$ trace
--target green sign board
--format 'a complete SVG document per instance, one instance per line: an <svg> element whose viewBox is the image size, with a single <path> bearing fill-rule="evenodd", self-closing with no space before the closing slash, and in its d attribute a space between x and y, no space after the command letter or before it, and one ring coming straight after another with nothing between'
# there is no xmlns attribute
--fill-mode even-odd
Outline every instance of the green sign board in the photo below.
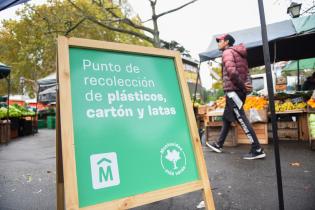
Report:
<svg viewBox="0 0 315 210"><path fill-rule="evenodd" d="M172 187L200 180L189 123L185 109L184 101L178 76L174 57L103 49L89 49L78 46L69 46L68 50L69 62L69 71L71 108L74 152L78 206L82 208L158 190ZM60 101L61 111L64 102ZM61 112L61 127L63 124Z"/></svg>

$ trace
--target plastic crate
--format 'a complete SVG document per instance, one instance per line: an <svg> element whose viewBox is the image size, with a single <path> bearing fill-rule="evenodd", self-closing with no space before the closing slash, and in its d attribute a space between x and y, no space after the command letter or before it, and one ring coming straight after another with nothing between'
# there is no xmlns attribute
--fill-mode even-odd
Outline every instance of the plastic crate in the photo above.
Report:
<svg viewBox="0 0 315 210"><path fill-rule="evenodd" d="M37 124L38 129L45 128L47 128L47 125L46 120L39 120L38 119Z"/></svg>
<svg viewBox="0 0 315 210"><path fill-rule="evenodd" d="M47 128L51 129L55 129L56 125L56 120L55 116L48 116L47 119Z"/></svg>

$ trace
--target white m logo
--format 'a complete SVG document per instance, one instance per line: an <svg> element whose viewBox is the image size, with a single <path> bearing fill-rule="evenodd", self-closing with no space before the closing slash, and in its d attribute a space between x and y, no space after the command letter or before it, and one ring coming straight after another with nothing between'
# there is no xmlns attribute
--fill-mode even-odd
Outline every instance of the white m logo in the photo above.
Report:
<svg viewBox="0 0 315 210"><path fill-rule="evenodd" d="M95 154L90 156L91 170L92 180L92 184L94 189L98 189L105 188L113 186L118 185L120 184L120 180L118 166L117 157L116 153L112 152L113 153L109 153Z"/></svg>

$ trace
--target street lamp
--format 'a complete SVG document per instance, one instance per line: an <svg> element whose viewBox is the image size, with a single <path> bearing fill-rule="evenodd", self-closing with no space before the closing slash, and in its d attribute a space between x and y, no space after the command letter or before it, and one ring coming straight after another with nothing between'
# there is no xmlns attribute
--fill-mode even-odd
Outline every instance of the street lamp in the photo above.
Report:
<svg viewBox="0 0 315 210"><path fill-rule="evenodd" d="M302 4L297 4L299 3L292 2L290 6L287 9L287 14L291 14L289 15L293 18L299 17L300 16L300 12Z"/></svg>
<svg viewBox="0 0 315 210"><path fill-rule="evenodd" d="M24 92L25 78L24 77L20 77L20 81L18 82L20 82L21 92L22 98L24 96Z"/></svg>

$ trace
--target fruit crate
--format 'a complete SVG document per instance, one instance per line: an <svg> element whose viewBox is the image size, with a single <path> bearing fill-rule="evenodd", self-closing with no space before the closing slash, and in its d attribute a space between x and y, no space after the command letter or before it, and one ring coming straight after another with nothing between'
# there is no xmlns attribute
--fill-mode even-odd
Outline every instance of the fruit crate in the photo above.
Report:
<svg viewBox="0 0 315 210"><path fill-rule="evenodd" d="M252 126L255 132L260 143L261 144L268 144L268 127L267 123L254 123L256 124L252 124ZM240 144L251 144L248 138L239 125L237 125L237 142Z"/></svg>
<svg viewBox="0 0 315 210"><path fill-rule="evenodd" d="M306 112L307 111L309 113L315 113L315 108L312 108L312 107L308 105L307 108Z"/></svg>
<svg viewBox="0 0 315 210"><path fill-rule="evenodd" d="M202 105L197 108L198 109L198 113L199 115L203 115L207 113L207 106L206 105Z"/></svg>
<svg viewBox="0 0 315 210"><path fill-rule="evenodd" d="M10 139L13 139L18 137L19 136L18 133L19 130L16 128L11 128L10 131Z"/></svg>
<svg viewBox="0 0 315 210"><path fill-rule="evenodd" d="M221 121L212 122L210 121L206 127L206 138L207 142L211 142L210 143L218 140L223 123L222 121L220 122ZM224 146L236 146L237 144L237 133L235 125L233 123L226 138L226 140L224 144Z"/></svg>
<svg viewBox="0 0 315 210"><path fill-rule="evenodd" d="M0 144L4 143L8 143L10 138L10 121L4 120L0 120Z"/></svg>
<svg viewBox="0 0 315 210"><path fill-rule="evenodd" d="M32 126L33 122L30 120L24 120L20 122L19 136L24 136L29 135L33 133L33 124Z"/></svg>

